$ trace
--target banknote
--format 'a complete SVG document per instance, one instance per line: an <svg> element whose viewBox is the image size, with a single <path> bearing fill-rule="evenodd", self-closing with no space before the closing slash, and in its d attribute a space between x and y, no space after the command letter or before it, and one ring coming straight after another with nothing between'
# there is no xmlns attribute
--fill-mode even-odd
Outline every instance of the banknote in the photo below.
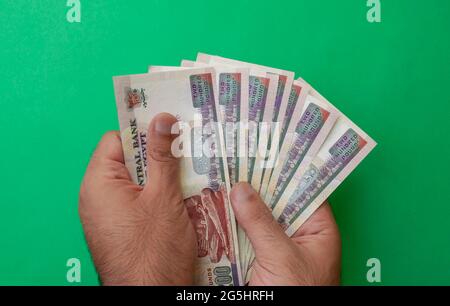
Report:
<svg viewBox="0 0 450 306"><path fill-rule="evenodd" d="M197 58L197 62L215 65L227 65L235 67L247 67L250 69L249 92L249 112L248 119L249 123L248 140L248 180L256 190L259 190L262 170L255 166L259 152L264 150L259 148L266 148L268 141L267 133L260 133L262 129L269 127L260 123L270 123L274 115L274 111L279 84L279 75L274 73L270 73L258 66L217 56L202 53L198 53ZM263 134L266 137L259 137Z"/></svg>
<svg viewBox="0 0 450 306"><path fill-rule="evenodd" d="M285 114L293 82L295 73L293 72L256 64L236 60L214 55L210 55L203 53L198 53L197 57L197 61L202 62L209 62L213 61L231 65L235 66L239 66L248 67L248 68L266 72L270 74L274 74L279 76L277 84L275 102L273 106L274 110L272 114L272 122L282 122Z"/></svg>
<svg viewBox="0 0 450 306"><path fill-rule="evenodd" d="M305 92L295 110L294 120L290 120L289 126L287 128L283 144L279 155L280 163L278 163L273 172L271 181L267 189L267 195L273 195L273 197L266 197L265 202L272 210L278 201L279 195L283 194L284 189L291 179L294 173L303 171L314 157L320 147L331 129L337 118L338 112L336 108L328 102L314 97ZM249 264L253 261L254 253L249 247L246 251ZM305 83L301 83L304 88L308 88ZM251 272L244 276L248 278Z"/></svg>
<svg viewBox="0 0 450 306"><path fill-rule="evenodd" d="M333 127L316 155L305 171L297 169L287 186L272 212L273 216L285 231L288 236L292 236L301 226L320 206L340 184L370 152L377 144L365 133L340 112L339 116L335 122ZM248 269L245 275L244 281L248 282L253 272L252 265L255 256L253 250L247 250L250 254Z"/></svg>
<svg viewBox="0 0 450 306"><path fill-rule="evenodd" d="M268 123L272 120L275 103L279 86L279 75L273 73L269 73L265 70L255 65L246 65L242 62L230 60L215 56L199 53L197 57L197 62L213 65L226 65L234 67L248 67L250 75L249 80L249 104L248 127L248 182L257 190L259 190L262 177L262 169L256 168L258 155L261 151L265 154L268 142L268 137L260 137L260 135L267 136L269 131L263 129L269 126L262 123ZM251 245L245 233L242 228L238 227L238 238L241 254L240 258L243 274L247 273L249 261L251 257Z"/></svg>
<svg viewBox="0 0 450 306"><path fill-rule="evenodd" d="M188 67L170 66L154 65L150 65L148 68L148 72L151 73L162 72L177 71L188 70L192 67ZM210 66L206 66L204 68L208 67Z"/></svg>
<svg viewBox="0 0 450 306"><path fill-rule="evenodd" d="M257 184L259 178L254 177L254 170L256 161L256 157L258 154L258 147L265 147L266 138L260 137L261 129L261 123L266 122L271 116L271 107L275 100L275 85L277 81L277 77L274 75L268 75L259 71L252 70L249 85L249 114L248 119L249 123L248 136L248 150L249 154L248 171L248 181L256 190L260 187ZM248 250L251 246L247 236L241 227L239 231L239 239L241 247L244 251L245 258L242 260L243 270L246 273L249 262L248 258L250 254Z"/></svg>
<svg viewBox="0 0 450 306"><path fill-rule="evenodd" d="M247 70L241 75L244 87L240 94L247 94L247 97L242 97L242 101L246 101L241 105L242 109L241 124L238 128L240 137L236 140L239 144L238 148L239 154L237 161L235 155L230 153L230 148L236 150L235 146L232 143L226 136L231 134L226 132L226 126L224 129L225 141L228 165L228 168L230 175L231 184L238 182L233 177L233 173L239 173L239 181L248 181L248 177L247 166L248 156L247 152L248 148L248 131L247 126L242 126L242 123L248 122L248 103L249 77L247 68L239 68L231 66L215 65L216 73L220 74L217 67L220 66L223 72L231 73L235 73L241 69ZM245 266L247 255L246 249L249 243L244 231L238 224L237 227L237 232L239 251L239 261L241 265L241 276L247 271ZM168 71L189 69L189 67L212 67L212 65L204 63L186 60L181 60L181 67L167 66L150 66L148 71ZM226 108L223 104L219 105L222 118L223 118L222 123L226 125L226 120L230 120L232 116L227 117L224 111L226 112ZM229 160L234 158L234 162ZM237 164L240 168L235 168ZM236 112L237 108L232 110ZM245 90L245 85L248 88ZM219 85L215 88L217 89Z"/></svg>
<svg viewBox="0 0 450 306"><path fill-rule="evenodd" d="M213 66L216 72L217 88L219 104L219 108L222 120L225 138L225 142L230 180L232 185L240 181L247 181L248 177L247 165L248 157L247 151L248 131L245 125L248 121L249 99L249 69L244 67L234 67L227 65L221 65L217 64ZM184 60L180 63L182 67L203 67L208 64Z"/></svg>
<svg viewBox="0 0 450 306"><path fill-rule="evenodd" d="M247 162L248 158L247 149L247 129L240 126L248 121L248 110L249 68L235 67L220 65L214 65L216 76L215 92L218 92L219 113L223 127L229 176L232 185L240 181L247 181ZM172 66L149 66L149 72L155 72L179 70L183 70L198 67L212 67L212 65L193 61L183 60L180 67Z"/></svg>
<svg viewBox="0 0 450 306"><path fill-rule="evenodd" d="M197 61L204 62L211 62L213 61L231 65L248 67L252 69L256 69L260 71L264 71L269 74L276 75L278 78L277 87L274 104L273 105L272 116L270 120L265 120L265 124L262 128L260 134L264 135L264 139L258 140L258 152L262 153L255 156L254 164L251 179L252 186L258 191L260 191L263 177L265 172L269 172L269 177L272 171L272 167L266 168L277 158L277 154L279 149L277 141L272 148L272 138L275 133L271 133L278 130L279 125L283 126L284 115L286 112L290 93L294 78L294 72L284 70L255 64L203 53L198 53L197 57Z"/></svg>
<svg viewBox="0 0 450 306"><path fill-rule="evenodd" d="M266 192L265 200L271 209L273 209L287 185L296 171L303 171L312 160L327 136L338 116L338 112L336 108L328 102L308 95L300 113L300 115L297 121L291 121L289 131L286 135L279 156L281 161L274 170Z"/></svg>
<svg viewBox="0 0 450 306"><path fill-rule="evenodd" d="M254 70L253 70L248 72L252 73L248 77L248 99L249 103L247 105L249 108L246 121L250 115L252 117L251 123L257 124L260 117L265 109L266 101L269 90L274 96L275 92L275 77L273 76L266 77L266 73ZM214 62L208 63L198 62L186 60L182 60L181 65L185 67L163 66L150 66L148 70L153 72L162 71L185 70L191 67L222 67L222 69L242 69L242 67L236 67L232 65L226 65ZM249 245L248 239L241 227L237 226L237 231L241 268L242 266L242 271L246 271L245 265L246 261L244 257L247 257L246 249ZM253 161L255 157L248 153L249 148L255 154L257 143L254 141L249 144L248 133L252 134L257 129L249 129L248 126L244 126L244 128L240 128L239 133L245 137L244 142L248 147L245 148L247 155L245 159L248 160ZM251 181L247 178L250 172L248 166L246 170L245 168L240 168L241 172L245 172L241 181ZM262 93L258 96L250 93L256 90L258 87ZM265 84L265 87L261 86L257 86L258 83ZM251 140L257 140L257 138L252 136ZM229 173L235 171L234 169L229 169ZM255 109L252 114L251 109ZM261 106L257 109L256 105ZM229 168L234 166L232 163ZM255 104L254 108L250 107ZM255 113L255 117L251 115Z"/></svg>
<svg viewBox="0 0 450 306"><path fill-rule="evenodd" d="M341 115L337 120L334 126L316 156L304 172L295 173L279 200L273 212L274 217L285 230L288 236L292 236L298 229L314 212L369 153L377 144L365 133L345 116Z"/></svg>
<svg viewBox="0 0 450 306"><path fill-rule="evenodd" d="M295 80L292 85L291 92L289 98L288 103L283 121L279 138L279 147L282 151L282 146L291 121L298 122L302 113L303 106L305 102L307 96L310 90L310 85L303 81L299 80ZM278 154L274 159L273 165L266 165L266 171L264 172L263 179L261 186L260 194L262 198L265 198L269 184L272 174L278 163L280 159ZM293 134L295 127L293 124L290 128L289 132ZM270 201L271 195L269 199L267 199L267 203Z"/></svg>
<svg viewBox="0 0 450 306"><path fill-rule="evenodd" d="M181 182L184 202L196 232L198 245L195 272L195 283L199 285L242 285L241 275L234 214L231 208L229 198L230 185L223 143L224 137L222 128L217 124L219 107L215 91L215 70L211 68L196 68L176 71L157 72L145 74L114 77L114 84L125 162L133 180L140 185L146 184L146 133L149 123L156 114L166 112L173 114L177 117L183 138L182 150L184 156L181 160ZM206 152L201 151L200 155L194 149L199 141Z"/></svg>
<svg viewBox="0 0 450 306"><path fill-rule="evenodd" d="M287 109L280 139L280 151L284 151L286 154L286 149L290 147L291 143L289 139L286 142L286 135L287 133L291 134L295 132L296 126L296 122L298 122L302 114L303 104L307 96L312 96L326 104L333 105L313 87L303 79L300 77L294 81L298 86L304 89L299 95L298 102L293 110L290 108ZM286 155L284 154L283 158L278 157L275 161L274 171L278 172L269 178L265 177L263 181L266 189L262 191L261 194L267 203L271 203L274 192L277 188L276 184L279 180L280 170L278 163L280 161L286 162ZM295 102L296 93L292 96ZM282 183L283 179L279 182ZM291 124L292 120L294 123ZM292 113L289 111L292 110Z"/></svg>

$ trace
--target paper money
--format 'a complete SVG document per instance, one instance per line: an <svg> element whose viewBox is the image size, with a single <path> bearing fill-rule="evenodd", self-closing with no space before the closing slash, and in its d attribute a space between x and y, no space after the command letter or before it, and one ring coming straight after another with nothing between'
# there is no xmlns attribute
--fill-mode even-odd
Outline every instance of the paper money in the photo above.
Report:
<svg viewBox="0 0 450 306"><path fill-rule="evenodd" d="M248 121L249 125L248 138L248 180L256 190L259 190L262 172L262 168L255 167L258 156L259 147L266 148L268 141L268 137L260 137L261 132L260 127L263 122L269 123L273 119L279 80L279 75L273 73L269 73L258 65L254 65L232 60L217 56L209 55L200 52L197 56L197 61L203 63L214 65L226 65L234 67L248 67L250 76L249 85L249 110Z"/></svg>
<svg viewBox="0 0 450 306"><path fill-rule="evenodd" d="M314 159L305 172L294 174L273 211L273 215L285 230L288 236L292 236L298 229L328 197L368 154L377 144L365 133L347 118L341 115Z"/></svg>
<svg viewBox="0 0 450 306"><path fill-rule="evenodd" d="M265 136L269 135L269 129L264 132L263 127L270 127L267 125L262 125L262 123L269 123L273 117L277 94L279 79L279 74L270 73L258 66L210 55L199 53L197 57L197 61L203 63L213 65L226 65L234 67L246 67L250 69L249 90L249 104L248 127L248 182L252 184L253 188L259 190L262 177L262 169L257 167L261 163L257 163L258 155L261 147L264 154L268 144L268 137L260 137L261 134ZM238 227L238 238L240 250L242 251L240 259L244 278L248 269L247 265L252 255L250 242L242 228Z"/></svg>
<svg viewBox="0 0 450 306"><path fill-rule="evenodd" d="M236 230L235 218L229 202L230 185L223 143L223 130L217 126L218 116L217 111L219 107L214 88L215 80L215 71L211 68L192 69L115 77L114 84L126 165L133 179L138 185L146 184L146 151L146 131L151 120L157 113L166 112L176 115L180 123L182 132L187 143L183 143L183 150L192 152L196 142L207 143L206 139L212 140L213 145L207 147L208 151L181 158L181 184L187 210L197 234L198 248L195 272L195 281L197 285L242 285Z"/></svg>
<svg viewBox="0 0 450 306"><path fill-rule="evenodd" d="M270 75L276 75L278 78L275 100L273 104L272 117L268 120L263 120L266 124L261 128L267 128L260 130L260 134L265 137L262 139L258 139L258 153L264 153L262 154L256 154L252 167L251 176L251 185L258 191L260 191L263 177L266 170L267 161L271 161L276 159L278 150L278 141L272 149L272 130L277 127L269 124L278 123L282 126L288 103L290 93L294 77L294 73L289 71L274 68L236 60L202 53L198 53L197 57L197 61L210 63L215 62L237 66L247 67L254 70L263 71ZM267 170L269 177L272 170L271 168Z"/></svg>
<svg viewBox="0 0 450 306"><path fill-rule="evenodd" d="M198 53L197 57L197 61L202 62L217 62L229 65L240 67L247 67L253 70L265 71L265 72L279 76L277 85L276 98L274 106L274 110L272 114L272 122L277 122L275 121L281 122L283 121L287 106L291 89L294 79L294 72L284 70L261 65L236 60L222 57L218 56L209 55L204 53Z"/></svg>
<svg viewBox="0 0 450 306"><path fill-rule="evenodd" d="M316 156L305 171L297 169L288 184L272 212L273 216L285 231L288 236L292 236L301 226L320 206L340 184L370 152L377 145L370 137L343 115L339 112L339 116ZM250 253L249 267L244 279L248 283L253 271L252 264L254 257L254 253L252 249L245 250Z"/></svg>
<svg viewBox="0 0 450 306"><path fill-rule="evenodd" d="M274 169L272 179L268 184L265 200L271 209L274 207L293 175L298 170L300 174L312 160L327 136L338 116L338 112L336 108L326 101L318 99L310 95L308 95L300 113L300 115L297 121L291 121L279 156L281 161Z"/></svg>
<svg viewBox="0 0 450 306"><path fill-rule="evenodd" d="M279 199L279 195L283 194L285 188L295 173L301 173L313 158L324 141L336 120L339 112L329 102L307 95L305 102L301 101L298 105L297 112L295 120L291 120L285 136L284 142L278 158L283 162L278 163L272 174L272 179L267 189L267 194L274 197L266 197L265 201L272 210ZM251 263L254 257L254 253L252 249L248 249L249 257L248 261Z"/></svg>
<svg viewBox="0 0 450 306"><path fill-rule="evenodd" d="M248 248L249 242L244 230L238 225L237 228L237 232L239 252L239 259L242 271L241 275L245 274L247 270L246 265L249 254L246 250ZM168 71L189 69L189 67L204 67L213 66L213 64L209 64L186 60L181 60L181 67L165 66L150 66L148 71ZM235 166L236 164L232 162L228 164L231 183L235 183L232 178L234 173L240 172L239 181L248 181L247 177L248 173L247 168L247 155L243 156L239 155L240 164L241 166L238 171ZM244 140L245 149L245 154L247 154L248 136L248 131L247 127L239 126L239 135L246 138L239 138ZM222 67L222 69L230 69L234 70L243 68L238 68L231 66L225 66L217 64L214 67L219 75L218 67ZM221 107L221 117L226 119L221 121L225 124L227 116L224 114L225 110L224 107ZM242 115L243 122L247 122L248 118L248 113ZM248 95L246 100L243 96L242 101L247 101L245 109L248 109ZM248 84L249 77L247 68L247 81L242 81ZM227 142L225 136L225 143L228 148L230 141ZM230 156L229 151L227 148L227 156ZM242 148L238 151L242 154ZM247 88L247 95L248 93L248 86Z"/></svg>
<svg viewBox="0 0 450 306"><path fill-rule="evenodd" d="M225 65L213 65L216 72L217 88L220 112L222 120L225 138L225 142L230 180L232 185L240 181L247 181L248 177L247 164L248 158L247 149L248 133L245 125L248 121L249 97L249 69L244 67L233 67ZM203 67L208 64L183 60L181 64L182 67Z"/></svg>
<svg viewBox="0 0 450 306"><path fill-rule="evenodd" d="M239 68L221 65L213 65L216 73L216 79L215 90L218 94L219 108L219 113L223 127L226 152L230 181L232 185L240 181L247 181L247 159L248 161L247 146L248 137L246 127L241 127L242 123L248 122L248 112L249 68ZM197 67L212 67L212 65L185 60L182 60L181 67L167 66L149 66L149 72L156 72L180 70L184 70Z"/></svg>
<svg viewBox="0 0 450 306"><path fill-rule="evenodd" d="M303 106L305 102L306 98L309 93L310 89L310 85L303 81L295 80L292 85L286 110L280 134L279 140L279 144L280 152L283 148L283 145L286 134L290 128L289 132L293 133L296 126L294 125L289 126L291 121L298 122L302 114ZM274 168L276 168L280 159L279 154L275 157L275 161L272 165L273 169L268 169L264 172L263 181L262 181L260 194L265 200L267 191ZM266 203L270 203L270 201L272 194L266 199Z"/></svg>
<svg viewBox="0 0 450 306"><path fill-rule="evenodd" d="M272 214L288 235L293 235L298 229L376 145L372 139L340 112L316 90L301 78L294 81L292 72L206 54L199 53L196 61L182 60L181 67L165 66L150 66L149 74L120 77L115 78L115 87L126 165L134 181L143 186L146 182L146 131L151 118L162 111L177 115L181 126L184 156L181 163L182 185L185 203L198 237L198 258L196 268L196 283L207 285L238 285L250 279L255 255L250 242L243 229L236 225L228 197L230 185L240 181L249 181L272 210ZM207 148L207 156L195 154L199 146ZM228 129L227 125L237 124Z"/></svg>

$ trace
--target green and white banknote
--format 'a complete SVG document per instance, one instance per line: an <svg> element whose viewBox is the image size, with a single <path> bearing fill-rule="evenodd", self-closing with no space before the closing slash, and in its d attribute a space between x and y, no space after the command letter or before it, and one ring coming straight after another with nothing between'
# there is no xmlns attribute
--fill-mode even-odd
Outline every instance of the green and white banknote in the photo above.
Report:
<svg viewBox="0 0 450 306"><path fill-rule="evenodd" d="M292 236L300 227L329 196L369 153L377 144L364 132L346 117L342 114L336 122L319 151L313 160L309 165L306 171L299 171L294 174L280 198L273 209L273 214L279 223L286 231L287 235Z"/></svg>
<svg viewBox="0 0 450 306"><path fill-rule="evenodd" d="M191 69L114 77L114 86L126 166L135 182L143 186L146 182L146 132L151 119L160 112L169 112L178 118L180 131L183 136L181 168L181 180L184 202L196 232L198 244L195 274L195 282L199 285L242 285L238 245L235 220L229 201L230 182L228 173L223 131L220 125L218 113L219 106L214 87L216 74L214 68L197 68ZM199 142L202 150L197 150Z"/></svg>

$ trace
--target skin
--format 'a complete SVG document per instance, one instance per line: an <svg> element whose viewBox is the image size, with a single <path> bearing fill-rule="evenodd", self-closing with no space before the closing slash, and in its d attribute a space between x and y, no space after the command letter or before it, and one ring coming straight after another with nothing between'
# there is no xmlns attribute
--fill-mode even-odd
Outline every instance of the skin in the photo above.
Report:
<svg viewBox="0 0 450 306"><path fill-rule="evenodd" d="M183 202L179 177L179 161L171 153L171 144L177 135L171 134L171 127L177 121L173 116L163 113L155 117L149 126L147 150L147 183L144 188L133 183L125 166L119 132L109 132L104 135L91 159L80 189L79 212L88 246L103 285L191 285L194 281L194 265L197 249L195 232ZM286 236L256 192L247 183L239 183L232 189L231 198L237 221L247 233L256 253L250 285L339 285L340 265L340 236L329 205L325 202L291 239Z"/></svg>
<svg viewBox="0 0 450 306"><path fill-rule="evenodd" d="M302 226L292 237L288 237L273 217L270 210L250 185L246 183L238 183L232 190L231 197L233 208L238 222L245 231L251 242L255 252L255 260L253 264L253 272L248 284L257 286L268 285L338 285L340 281L341 253L341 245L339 232L330 207L328 203L324 203Z"/></svg>

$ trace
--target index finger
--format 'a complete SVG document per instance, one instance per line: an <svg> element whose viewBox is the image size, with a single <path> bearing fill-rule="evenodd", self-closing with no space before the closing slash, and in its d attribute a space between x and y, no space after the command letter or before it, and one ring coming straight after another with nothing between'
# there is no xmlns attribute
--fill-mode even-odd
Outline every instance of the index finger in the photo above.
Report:
<svg viewBox="0 0 450 306"><path fill-rule="evenodd" d="M119 131L111 131L104 134L97 147L93 155L96 158L110 160L122 163L124 163L124 157L122 148L122 144Z"/></svg>

